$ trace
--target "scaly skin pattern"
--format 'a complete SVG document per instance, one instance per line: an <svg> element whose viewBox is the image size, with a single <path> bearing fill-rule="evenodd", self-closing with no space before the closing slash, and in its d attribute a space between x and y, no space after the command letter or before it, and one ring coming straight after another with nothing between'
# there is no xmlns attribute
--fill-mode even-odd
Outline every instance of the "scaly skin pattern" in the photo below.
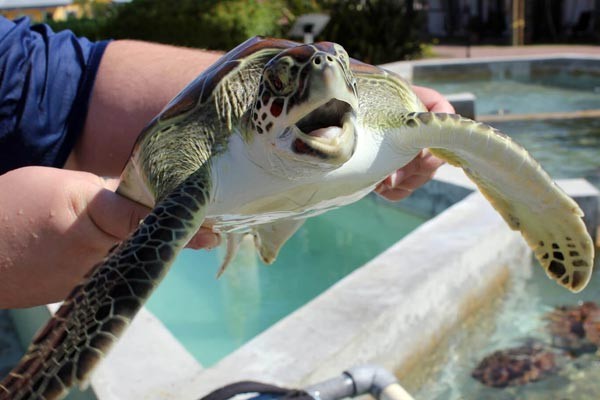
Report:
<svg viewBox="0 0 600 400"><path fill-rule="evenodd" d="M581 219L581 210L552 181L528 152L496 129L456 115L428 113L403 78L373 66L350 60L341 46L327 42L301 46L282 40L253 38L234 49L184 89L142 132L122 176L119 193L154 209L133 234L110 253L71 294L35 340L22 360L0 384L0 399L61 399L73 385L85 383L93 367L101 360L166 273L177 253L202 224L233 234L226 261L232 258L238 236L247 232L255 234L257 247L264 261L273 262L280 248L306 218L360 199L391 172L411 161L423 148L464 170L512 229L520 231L551 278L572 291L581 291L590 279L594 247Z"/></svg>
<svg viewBox="0 0 600 400"><path fill-rule="evenodd" d="M583 214L577 204L557 186L534 158L523 148L509 137L493 127L453 114L422 112L423 108L414 94L403 80L384 71L377 72L375 67L360 64L361 73L357 74L360 96L360 114L362 123L368 126L374 135L396 137L391 145L396 147L395 153L411 154L423 148L429 148L434 155L455 166L462 168L490 203L500 214L511 229L520 231L549 277L574 292L580 292L590 280L593 266L594 247L581 218Z"/></svg>
<svg viewBox="0 0 600 400"><path fill-rule="evenodd" d="M594 247L581 218L583 214L577 204L558 187L530 154L506 135L485 124L475 122L457 115L426 113L407 113L403 126L412 127L428 139L406 136L407 140L405 144L418 147L425 141L428 146L436 143L430 138L439 137L437 145L444 148L431 147L431 153L455 166L461 167L491 204L500 214L511 229L520 231L549 277L574 292L580 292L590 281L593 265ZM460 147L463 151L448 151L450 147Z"/></svg>
<svg viewBox="0 0 600 400"><path fill-rule="evenodd" d="M63 398L71 386L85 384L93 368L106 354L165 275L178 252L201 225L205 205L208 198L207 173L202 169L182 183L147 216L130 238L118 245L103 262L97 265L83 282L75 288L30 346L25 356L17 366L0 384L0 400L42 399L46 400Z"/></svg>

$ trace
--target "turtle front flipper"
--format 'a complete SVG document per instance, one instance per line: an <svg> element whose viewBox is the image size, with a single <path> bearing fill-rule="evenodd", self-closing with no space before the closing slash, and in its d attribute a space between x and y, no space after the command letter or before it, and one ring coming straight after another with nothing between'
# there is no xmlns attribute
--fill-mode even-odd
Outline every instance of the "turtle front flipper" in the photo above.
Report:
<svg viewBox="0 0 600 400"><path fill-rule="evenodd" d="M523 148L506 135L487 125L457 115L426 112L415 112L398 115L394 124L399 130L393 138L401 153L413 153L423 148L430 148L433 155L463 169L512 229L520 231L534 252L549 277L574 292L582 290L590 280L593 263L593 243L581 218L583 214L579 206L556 185L533 157Z"/></svg>
<svg viewBox="0 0 600 400"><path fill-rule="evenodd" d="M260 225L254 229L255 245L258 250L262 261L267 264L272 264L276 259L281 248L301 226L302 226L306 219L304 218L298 218L294 219L285 219L265 224Z"/></svg>
<svg viewBox="0 0 600 400"><path fill-rule="evenodd" d="M144 220L132 235L115 247L103 261L94 267L82 283L73 290L56 313L39 333L20 362L0 383L0 400L48 399L62 399L73 385L85 385L93 368L107 353L165 275L176 256L202 224L206 204L209 198L208 175L205 167L188 178L162 200Z"/></svg>
<svg viewBox="0 0 600 400"><path fill-rule="evenodd" d="M270 264L274 263L281 248L302 225L305 221L305 217L295 219L284 219L269 223L262 224L255 227L252 232L256 248L262 261L266 264ZM234 258L244 237L251 233L228 233L226 236L227 243L226 254L217 274L219 278Z"/></svg>

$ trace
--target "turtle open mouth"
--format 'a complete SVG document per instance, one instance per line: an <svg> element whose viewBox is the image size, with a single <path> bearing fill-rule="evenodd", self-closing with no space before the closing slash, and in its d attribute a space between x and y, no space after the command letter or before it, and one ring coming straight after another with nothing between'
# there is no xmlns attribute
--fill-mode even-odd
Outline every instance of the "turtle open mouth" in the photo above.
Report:
<svg viewBox="0 0 600 400"><path fill-rule="evenodd" d="M330 139L340 134L343 124L342 120L345 114L352 111L351 105L341 100L333 99L322 106L314 110L297 122L296 125L303 133L315 137L320 137Z"/></svg>
<svg viewBox="0 0 600 400"><path fill-rule="evenodd" d="M323 105L310 112L296 123L296 138L293 143L293 150L298 154L307 154L317 156L320 158L337 158L345 153L352 152L354 145L354 128L352 121L354 114L352 106L343 100L333 99Z"/></svg>

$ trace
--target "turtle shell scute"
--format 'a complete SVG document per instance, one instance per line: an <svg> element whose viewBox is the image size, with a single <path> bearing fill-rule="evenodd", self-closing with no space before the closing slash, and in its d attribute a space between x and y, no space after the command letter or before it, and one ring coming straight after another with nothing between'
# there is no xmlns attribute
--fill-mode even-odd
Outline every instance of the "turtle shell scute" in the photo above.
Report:
<svg viewBox="0 0 600 400"><path fill-rule="evenodd" d="M382 69L376 66L362 62L358 60L351 58L350 61L350 66L351 70L355 73L366 75L385 75L385 71Z"/></svg>
<svg viewBox="0 0 600 400"><path fill-rule="evenodd" d="M295 42L281 39L265 38L257 36L242 43L227 53L201 74L171 101L159 116L159 120L164 121L191 111L199 104L205 103L212 95L218 84L246 58L262 50L268 49L281 50L299 45Z"/></svg>
<svg viewBox="0 0 600 400"><path fill-rule="evenodd" d="M571 306L560 306L556 307L545 316L548 328L552 337L553 345L576 357L586 353L595 353L600 347L600 307L596 302L588 301L577 305Z"/></svg>
<svg viewBox="0 0 600 400"><path fill-rule="evenodd" d="M520 346L497 351L485 357L472 372L471 376L487 387L503 388L511 386L520 386L547 378L557 372L559 368L557 361L557 354L540 343L533 342Z"/></svg>

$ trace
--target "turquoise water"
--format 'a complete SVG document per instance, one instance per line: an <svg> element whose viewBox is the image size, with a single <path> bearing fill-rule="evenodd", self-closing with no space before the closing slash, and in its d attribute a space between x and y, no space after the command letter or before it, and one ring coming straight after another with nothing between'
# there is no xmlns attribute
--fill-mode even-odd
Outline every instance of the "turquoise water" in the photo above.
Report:
<svg viewBox="0 0 600 400"><path fill-rule="evenodd" d="M463 92L473 92L476 96L476 115L496 114L500 111L506 114L520 114L591 110L600 109L600 79L587 76L566 78L560 77L539 79L531 82L506 79L500 80L460 80L449 81L433 80L420 80L414 83L432 87L444 94ZM505 122L495 122L489 123L512 137L526 148L544 167L555 178L573 178L584 177L600 188L600 118L581 118L560 120L528 120Z"/></svg>
<svg viewBox="0 0 600 400"><path fill-rule="evenodd" d="M556 306L571 305L590 300L600 302L600 276L597 272L587 288L581 294L571 294L547 278L541 267L535 265L531 275L513 276L507 290L494 300L493 304L470 318L469 322L439 347L439 354L431 355L438 370L414 394L416 398L435 400L482 399L491 400L597 400L600 392L600 354L588 354L576 359L560 359L561 370L548 379L520 387L500 389L486 387L471 377L471 372L484 357L495 351L522 345L532 338L548 344L550 338L545 328L544 315ZM452 81L422 80L415 83L435 88L444 94L470 92L476 94L476 115L543 113L600 109L600 78L587 76L562 76L538 78L528 82L508 79L483 81L465 78ZM508 134L525 147L554 178L566 178L585 177L600 189L600 118L561 120L528 120L490 123L495 127ZM595 268L600 268L598 256Z"/></svg>
<svg viewBox="0 0 600 400"><path fill-rule="evenodd" d="M542 121L523 121L497 122L492 125L509 135L526 148L555 179L562 178L585 178L600 189L600 118L594 119L577 119Z"/></svg>
<svg viewBox="0 0 600 400"><path fill-rule="evenodd" d="M215 276L224 251L220 249L209 251L184 250L175 263L172 270L149 301L148 307L204 366L210 366L276 322L315 297L339 280L383 251L422 223L424 219L408 214L369 196L359 202L308 220L283 248L276 262L269 266L262 265L254 254L252 243L244 243L238 257L218 281Z"/></svg>
<svg viewBox="0 0 600 400"><path fill-rule="evenodd" d="M369 197L355 204L309 220L284 247L277 262L269 267L263 266L252 252L252 243L246 243L239 256L220 280L214 278L223 254L223 249L196 252L187 250L180 255L172 271L148 303L149 308L203 365L210 366L276 322L321 293L340 279L384 250L424 221L391 207L384 207ZM513 137L527 148L555 178L586 177L600 187L600 121L596 119L562 121L518 121L492 124ZM550 112L600 108L600 93L594 90L600 83L579 81L571 87L563 81L526 83L517 81L485 82L459 82L421 81L417 83L433 87L444 93L470 91L478 95L477 110L479 114L492 114L501 109L506 113Z"/></svg>
<svg viewBox="0 0 600 400"><path fill-rule="evenodd" d="M522 386L502 389L486 387L471 377L471 372L484 357L496 351L523 345L527 339L533 339L550 345L551 339L545 326L544 316L555 307L565 305L575 305L583 301L591 301L600 302L600 274L596 273L587 288L579 294L572 294L547 278L541 267L536 264L530 274L518 274L512 277L505 292L496 298L492 306L480 311L471 317L476 322L467 328L461 329L442 346L449 350L439 357L445 361L439 363L444 366L413 394L417 399L440 400L484 399L489 400L598 400L600 391L600 354L586 354L576 358L558 357L559 371L547 379ZM600 268L600 258L596 258L595 269ZM531 270L524 265L524 272Z"/></svg>
<svg viewBox="0 0 600 400"><path fill-rule="evenodd" d="M464 79L455 79L451 81L424 79L415 80L415 84L432 87L444 94L471 92L476 96L476 115L518 114L574 111L600 109L600 77L583 76L581 77L573 76L568 79L562 77L548 78L526 81L510 79L484 80L469 80L467 74Z"/></svg>

